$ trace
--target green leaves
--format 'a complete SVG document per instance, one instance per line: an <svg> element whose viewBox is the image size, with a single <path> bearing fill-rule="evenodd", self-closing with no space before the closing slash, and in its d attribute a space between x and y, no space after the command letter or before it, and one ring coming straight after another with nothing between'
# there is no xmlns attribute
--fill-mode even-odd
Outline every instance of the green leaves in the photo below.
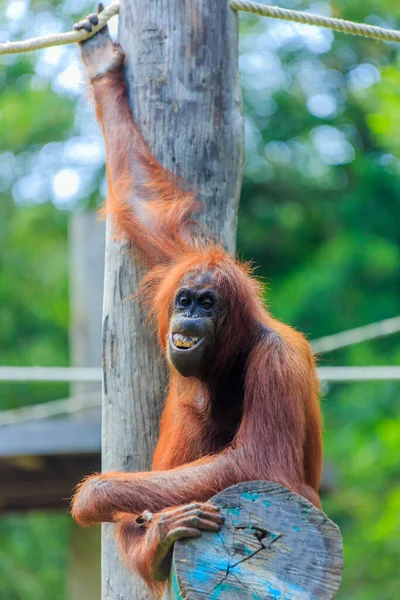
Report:
<svg viewBox="0 0 400 600"><path fill-rule="evenodd" d="M329 52L312 52L306 38L312 32L282 23L246 17L242 19L242 81L247 120L246 171L240 211L238 245L240 253L260 265L257 273L267 279L266 299L272 313L314 338L400 314L400 218L400 75L397 46L334 34ZM325 420L325 459L336 471L337 483L333 492L324 501L324 509L341 527L345 548L344 578L338 598L357 600L391 600L398 596L400 543L398 529L400 470L398 447L400 442L399 382L330 384L322 403ZM357 345L322 356L320 365L379 365L400 364L399 335ZM400 14L399 4L391 0L343 2L332 2L333 16L395 27ZM309 8L309 3L295 2L294 8Z"/></svg>

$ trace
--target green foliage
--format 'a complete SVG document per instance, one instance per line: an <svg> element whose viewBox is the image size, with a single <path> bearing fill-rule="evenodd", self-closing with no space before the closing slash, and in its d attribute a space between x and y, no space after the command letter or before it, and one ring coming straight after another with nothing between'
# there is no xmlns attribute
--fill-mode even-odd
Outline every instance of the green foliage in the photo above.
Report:
<svg viewBox="0 0 400 600"><path fill-rule="evenodd" d="M400 147L400 126L398 117L400 105L400 100L398 92L400 81L399 61L397 59L396 63L384 67L382 71L382 80L376 87L376 97L372 100L368 99L367 107L371 109L367 117L367 122L371 130L382 144L398 154Z"/></svg>
<svg viewBox="0 0 400 600"><path fill-rule="evenodd" d="M397 595L400 582L400 576L396 568L400 551L399 529L400 471L398 456L398 449L400 441L400 428L398 407L393 399L398 397L398 383L367 383L337 387L325 401L325 416L326 426L329 431L325 437L325 454L339 469L339 483L337 489L324 502L325 511L341 526L345 549L345 567L343 584L338 598L393 600ZM397 364L400 356L397 352Z"/></svg>
<svg viewBox="0 0 400 600"><path fill-rule="evenodd" d="M66 515L46 514L34 515L14 516L0 521L0 579L1 599L8 600L34 599L39 600L63 600L65 596L66 578L66 566L68 558L68 540L69 520Z"/></svg>
<svg viewBox="0 0 400 600"><path fill-rule="evenodd" d="M400 189L399 70L398 46L242 15L241 20L241 71L246 121L246 170L240 211L238 245L240 254L260 264L258 272L267 282L267 302L273 313L314 338L400 314L400 229L398 225ZM53 207L72 209L97 202L102 171L87 149L78 149L96 130L75 95L74 77L59 80L75 61L75 49L1 59L0 68L0 365L68 365L67 212ZM336 472L335 490L323 501L325 510L341 527L345 548L344 580L337 598L357 600L391 600L398 596L400 543L399 539L400 473L398 450L400 444L399 383L393 382L330 385L323 400L326 459ZM0 520L0 596L6 600L63 600L67 564L68 516L33 515ZM14 3L0 2L0 23L14 39L32 36L32 23L41 28L41 19L52 19L65 30L74 20L77 3L31 2L29 17L11 18L6 11ZM399 335L341 350L321 358L324 365L375 365L400 364ZM400 17L400 4L392 0L336 0L329 5L335 16L396 28ZM0 384L0 410L64 397L68 391L64 385L36 384ZM73 172L83 181L75 195L67 191ZM310 3L292 0L281 5L309 9ZM54 186L54 177L65 168L61 186ZM330 8L328 3L311 6L315 12ZM67 146L73 138L79 145Z"/></svg>
<svg viewBox="0 0 400 600"><path fill-rule="evenodd" d="M37 206L18 207L6 197L0 197L0 304L2 308L0 315L0 364L20 366L64 366L68 364L68 314L66 219L66 214L59 211L49 203ZM33 384L15 383L2 383L0 387L0 408L12 408L67 396L68 388L63 384L37 383Z"/></svg>
<svg viewBox="0 0 400 600"><path fill-rule="evenodd" d="M400 189L399 136L399 63L394 47L338 35L332 37L329 50L315 57L303 43L293 40L281 44L275 54L280 62L271 73L277 80L271 83L266 65L271 60L270 47L263 37L266 25L253 17L243 17L242 22L242 81L248 126L247 167L239 220L239 248L246 258L253 258L260 266L258 273L267 279L267 301L273 313L315 338L399 314L400 261L398 224ZM325 459L337 472L336 488L324 501L325 512L341 526L345 550L344 580L337 598L357 600L390 600L397 597L400 581L397 565L400 556L399 521L400 468L398 454L400 433L399 386L397 382L369 383L328 386L323 401L325 424ZM398 335L381 340L357 345L322 357L321 365L373 365L400 364ZM335 3L336 15L362 21L369 10L395 28L394 15L400 16L398 4L392 3L363 2ZM312 98L322 93L323 109L330 103L337 108L324 116L313 114ZM262 62L251 64L254 47L261 49ZM274 24L267 26L270 39L274 39Z"/></svg>

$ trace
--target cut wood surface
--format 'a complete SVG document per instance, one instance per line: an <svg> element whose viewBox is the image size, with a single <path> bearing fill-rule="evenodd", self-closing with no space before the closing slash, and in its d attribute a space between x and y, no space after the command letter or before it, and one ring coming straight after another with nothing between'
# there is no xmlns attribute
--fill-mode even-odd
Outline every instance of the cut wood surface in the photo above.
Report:
<svg viewBox="0 0 400 600"><path fill-rule="evenodd" d="M213 502L220 505L226 521L220 533L203 533L200 538L181 541L175 544L173 563L167 590L163 600L277 600L327 600L333 598L340 584L343 566L343 553L341 536L338 527L305 499L274 483L262 481L237 484L214 496Z"/></svg>

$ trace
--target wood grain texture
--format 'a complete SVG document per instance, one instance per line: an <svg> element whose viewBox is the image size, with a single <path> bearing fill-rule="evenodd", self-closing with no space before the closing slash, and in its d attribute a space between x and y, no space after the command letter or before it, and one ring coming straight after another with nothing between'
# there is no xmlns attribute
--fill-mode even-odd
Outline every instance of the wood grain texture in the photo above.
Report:
<svg viewBox="0 0 400 600"><path fill-rule="evenodd" d="M180 541L175 545L172 570L164 600L328 600L333 598L340 584L343 566L343 552L341 536L338 527L305 499L274 483L262 481L237 484L214 496L213 501L221 506L226 521L220 533L203 533L200 538Z"/></svg>
<svg viewBox="0 0 400 600"><path fill-rule="evenodd" d="M235 247L237 212L241 181L243 146L243 128L237 62L237 15L228 8L226 0L158 0L154 2L122 0L119 21L119 40L126 54L126 71L131 105L136 122L154 154L163 165L193 184L206 208L203 219L228 250L233 252ZM128 244L112 240L111 224L107 224L104 309L103 314L103 470L143 470L149 468L158 433L158 425L166 387L166 369L133 296L144 272L134 264ZM113 538L112 526L104 525L102 546L103 576L102 600L146 600L149 596L141 582L125 571Z"/></svg>

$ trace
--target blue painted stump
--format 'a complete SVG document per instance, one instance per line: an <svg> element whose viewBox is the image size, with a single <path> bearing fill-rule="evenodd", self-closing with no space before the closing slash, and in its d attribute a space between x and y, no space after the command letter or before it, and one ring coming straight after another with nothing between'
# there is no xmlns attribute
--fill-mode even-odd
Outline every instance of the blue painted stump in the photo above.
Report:
<svg viewBox="0 0 400 600"><path fill-rule="evenodd" d="M237 484L214 496L213 502L220 505L226 520L220 533L203 532L201 538L182 540L175 544L172 567L164 600L323 600L333 598L340 584L343 565L343 553L341 536L337 526L305 499L274 483L262 481Z"/></svg>

